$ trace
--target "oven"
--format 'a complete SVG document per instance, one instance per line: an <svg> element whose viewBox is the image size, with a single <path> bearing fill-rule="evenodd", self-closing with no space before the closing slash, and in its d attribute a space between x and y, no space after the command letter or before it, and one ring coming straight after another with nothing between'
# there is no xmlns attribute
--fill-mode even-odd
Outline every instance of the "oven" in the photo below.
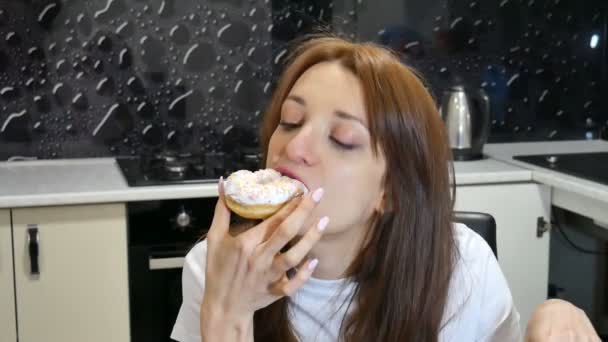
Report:
<svg viewBox="0 0 608 342"><path fill-rule="evenodd" d="M175 199L131 202L127 204L128 242L129 293L131 342L163 342L170 341L170 334L182 301L181 286L181 276L184 257L208 229L212 220L217 197L207 198ZM249 145L255 141L247 129L235 126L224 134L224 147L231 152L213 151L194 153L165 150L148 155L116 157L116 164L130 187L170 187L176 189L182 185L215 186L220 176L242 169L257 170L262 156L257 149Z"/></svg>
<svg viewBox="0 0 608 342"><path fill-rule="evenodd" d="M128 222L128 253L129 287L131 342L161 342L171 341L169 337L182 301L181 284L182 267L185 255L207 230L212 220L216 198L198 198L194 199L165 200L133 202L127 204Z"/></svg>

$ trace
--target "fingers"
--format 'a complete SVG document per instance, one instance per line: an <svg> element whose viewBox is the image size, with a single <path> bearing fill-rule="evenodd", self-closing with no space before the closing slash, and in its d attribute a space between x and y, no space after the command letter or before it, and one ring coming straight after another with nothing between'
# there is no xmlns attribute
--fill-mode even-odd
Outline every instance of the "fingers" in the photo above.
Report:
<svg viewBox="0 0 608 342"><path fill-rule="evenodd" d="M312 211L320 201L323 195L323 189L319 188L313 192L303 197L297 208L281 221L268 240L264 245L262 249L262 254L266 260L272 261L274 257L299 231Z"/></svg>
<svg viewBox="0 0 608 342"><path fill-rule="evenodd" d="M579 309L579 324L585 332L585 336L587 337L589 341L594 341L592 342L600 341L600 339L591 322L586 314L583 310Z"/></svg>
<svg viewBox="0 0 608 342"><path fill-rule="evenodd" d="M208 232L207 237L208 240L211 241L217 240L223 238L228 232L230 221L230 209L226 206L225 201L223 185L223 178L220 179L218 186L219 196L218 200L216 204L214 215L211 226Z"/></svg>
<svg viewBox="0 0 608 342"><path fill-rule="evenodd" d="M312 275L318 264L318 259L314 259L308 261L301 267L293 278L289 279L285 277L280 281L274 284L270 290L271 292L280 297L285 296L292 296Z"/></svg>
<svg viewBox="0 0 608 342"><path fill-rule="evenodd" d="M266 239L268 239L273 232L276 227L282 222L299 206L302 201L304 196L298 196L293 199L276 213L269 218L264 222L266 226L271 229L268 229Z"/></svg>
<svg viewBox="0 0 608 342"><path fill-rule="evenodd" d="M326 216L319 220L317 224L313 225L301 239L292 247L287 252L277 255L274 259L274 269L280 274L299 265L313 247L320 239L329 222L329 218Z"/></svg>
<svg viewBox="0 0 608 342"><path fill-rule="evenodd" d="M251 229L248 230L242 234L244 238L252 239L261 243L265 241L269 238L280 223L294 211L302 200L302 196L297 196L290 201L285 205L276 213L261 223Z"/></svg>

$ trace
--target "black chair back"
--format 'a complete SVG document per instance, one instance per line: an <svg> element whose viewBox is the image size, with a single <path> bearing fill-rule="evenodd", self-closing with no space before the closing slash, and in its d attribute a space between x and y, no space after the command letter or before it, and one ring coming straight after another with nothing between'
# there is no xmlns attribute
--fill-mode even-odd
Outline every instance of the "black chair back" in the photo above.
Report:
<svg viewBox="0 0 608 342"><path fill-rule="evenodd" d="M473 212L455 211L454 216L454 221L465 224L471 229L479 234L483 238L484 238L492 250L495 256L497 257L496 232L496 223L493 217L487 213Z"/></svg>

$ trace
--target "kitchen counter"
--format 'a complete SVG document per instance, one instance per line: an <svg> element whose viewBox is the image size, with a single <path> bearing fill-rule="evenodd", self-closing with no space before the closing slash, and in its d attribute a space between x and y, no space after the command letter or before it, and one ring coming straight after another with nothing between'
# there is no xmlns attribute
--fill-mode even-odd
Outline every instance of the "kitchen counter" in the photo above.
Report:
<svg viewBox="0 0 608 342"><path fill-rule="evenodd" d="M598 183L533 165L512 159L515 155L549 154L572 153L595 152L608 152L608 141L596 140L592 141L567 141L545 142L519 143L489 144L484 148L484 152L492 158L498 160L520 167L528 169L532 171L532 180L541 183L546 184L558 189L566 190L598 200L608 202L608 186Z"/></svg>
<svg viewBox="0 0 608 342"><path fill-rule="evenodd" d="M217 188L215 184L166 185L161 186L129 187L127 183L113 158L91 158L89 159L67 159L6 162L0 162L0 208L9 208L56 205L96 203L126 202L131 201L204 197L217 196Z"/></svg>
<svg viewBox="0 0 608 342"><path fill-rule="evenodd" d="M96 203L101 203L217 196L217 184L198 184L133 187L128 186L113 158L91 158L89 159L67 159L0 162L0 208L9 208L39 206ZM483 160L454 163L456 185L488 184L522 182L534 181L552 186L556 190L587 197L602 202L608 203L608 186L523 163L512 159L513 155L534 154L608 151L608 141L570 141L496 144L486 144L484 151L489 157Z"/></svg>
<svg viewBox="0 0 608 342"><path fill-rule="evenodd" d="M217 196L217 184L163 185L159 186L129 187L113 158L91 158L89 159L66 159L0 162L0 208L10 208L40 206L95 203L121 202ZM532 177L531 171L489 158L477 161L455 163L455 176L457 185L517 182L530 181Z"/></svg>
<svg viewBox="0 0 608 342"><path fill-rule="evenodd" d="M597 224L608 228L608 186L600 183L584 179L519 161L513 159L513 156L520 155L600 152L608 152L608 141L596 140L589 141L567 141L545 142L492 144L485 145L484 152L494 159L531 170L533 181L551 186L552 191L551 198L552 204L594 219Z"/></svg>
<svg viewBox="0 0 608 342"><path fill-rule="evenodd" d="M523 182L532 181L532 172L528 169L513 165L491 158L474 161L466 161L454 162L454 170L457 185L468 185L481 184L500 183Z"/></svg>

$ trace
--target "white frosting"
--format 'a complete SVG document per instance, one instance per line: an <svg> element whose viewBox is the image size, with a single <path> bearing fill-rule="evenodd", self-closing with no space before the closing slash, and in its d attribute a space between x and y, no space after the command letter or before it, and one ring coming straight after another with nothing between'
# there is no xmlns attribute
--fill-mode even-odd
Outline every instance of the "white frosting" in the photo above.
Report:
<svg viewBox="0 0 608 342"><path fill-rule="evenodd" d="M308 191L305 185L299 181L282 175L274 169L266 169L253 172L246 170L240 170L233 173L224 181L224 193L236 202L245 205L277 205L285 202L292 198L297 192L307 193Z"/></svg>

